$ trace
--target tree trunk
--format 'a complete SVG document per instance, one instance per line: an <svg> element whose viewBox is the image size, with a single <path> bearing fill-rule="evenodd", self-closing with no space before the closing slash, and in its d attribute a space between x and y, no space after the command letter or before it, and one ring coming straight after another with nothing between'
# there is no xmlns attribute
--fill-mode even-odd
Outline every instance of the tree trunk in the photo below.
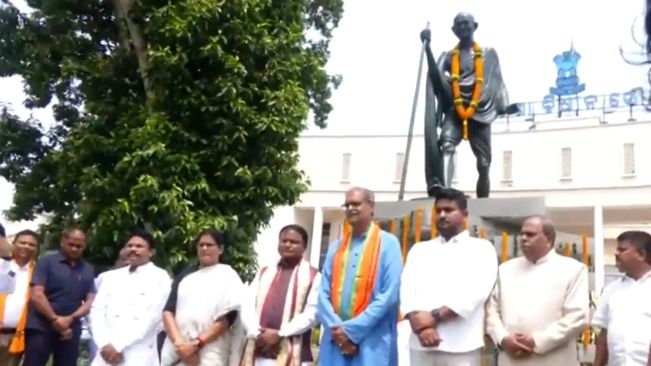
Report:
<svg viewBox="0 0 651 366"><path fill-rule="evenodd" d="M149 65L146 40L142 28L131 19L129 12L133 4L133 0L113 0L116 16L117 23L119 30L122 46L130 48L128 43L130 39L137 57L139 67L139 71L141 76L148 104L151 105L154 99L154 94L151 80L148 76Z"/></svg>

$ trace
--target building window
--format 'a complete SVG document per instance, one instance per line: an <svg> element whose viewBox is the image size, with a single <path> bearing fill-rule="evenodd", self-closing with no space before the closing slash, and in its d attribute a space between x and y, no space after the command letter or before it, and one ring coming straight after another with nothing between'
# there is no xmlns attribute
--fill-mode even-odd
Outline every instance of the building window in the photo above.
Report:
<svg viewBox="0 0 651 366"><path fill-rule="evenodd" d="M394 178L394 182L396 183L400 183L402 179L402 171L404 166L405 154L400 152L401 153L396 153L395 165Z"/></svg>
<svg viewBox="0 0 651 366"><path fill-rule="evenodd" d="M342 156L342 168L341 181L344 182L349 182L350 180L351 157L351 153L344 153Z"/></svg>
<svg viewBox="0 0 651 366"><path fill-rule="evenodd" d="M625 143L623 146L623 160L624 176L631 176L635 175L635 151L633 143Z"/></svg>
<svg viewBox="0 0 651 366"><path fill-rule="evenodd" d="M512 151L503 151L503 163L502 180L506 182L508 182L512 181Z"/></svg>
<svg viewBox="0 0 651 366"><path fill-rule="evenodd" d="M561 149L561 179L571 179L572 171L572 151L570 147L566 147Z"/></svg>

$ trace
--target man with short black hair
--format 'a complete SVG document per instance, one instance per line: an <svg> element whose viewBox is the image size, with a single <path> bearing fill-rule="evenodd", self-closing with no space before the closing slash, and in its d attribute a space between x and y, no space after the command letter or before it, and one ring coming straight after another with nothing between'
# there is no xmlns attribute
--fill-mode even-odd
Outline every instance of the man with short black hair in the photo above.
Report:
<svg viewBox="0 0 651 366"><path fill-rule="evenodd" d="M615 257L617 266L624 276L612 282L605 288L593 317L592 323L602 329L596 339L596 350L594 366L646 366L649 362L651 335L651 234L641 231L626 231L618 236Z"/></svg>
<svg viewBox="0 0 651 366"><path fill-rule="evenodd" d="M249 338L245 350L241 366L275 366L281 363L296 366L307 366L313 364L311 345L311 329L318 324L316 311L320 281L320 273L303 258L308 245L308 235L306 230L298 225L287 225L280 230L278 248L280 259L276 265L264 267L259 271L250 286L242 307L242 319Z"/></svg>
<svg viewBox="0 0 651 366"><path fill-rule="evenodd" d="M90 326L94 341L98 348L98 352L92 361L91 366L105 366L119 364L123 366L159 365L156 343L157 332L162 328L161 314L170 290L171 280L166 271L150 262L155 250L155 240L147 231L137 231L130 234L124 247L126 248L128 265L106 273L90 313Z"/></svg>
<svg viewBox="0 0 651 366"><path fill-rule="evenodd" d="M444 365L467 366L479 366L481 359L481 351L484 344L484 305L494 285L497 273L497 254L493 245L486 240L472 237L464 227L468 216L466 196L463 192L449 188L444 188L436 194L435 205L439 236L431 240L415 244L409 251L402 276L401 301L401 311L409 321L412 329L410 337L410 361L412 366L435 366Z"/></svg>
<svg viewBox="0 0 651 366"><path fill-rule="evenodd" d="M60 251L42 258L37 263L31 282L31 295L26 328L26 346L24 366L46 366L50 356L53 356L53 366L76 366L78 357L81 332L81 319L88 314L95 295L94 278L94 267L81 258L86 245L86 235L81 229L73 228L64 231L61 240Z"/></svg>
<svg viewBox="0 0 651 366"><path fill-rule="evenodd" d="M38 251L39 235L32 230L24 230L14 235L12 259L0 259L0 275L6 284L5 289L0 294L0 366L18 366L25 350L25 338L24 334L27 316L29 296L29 283L33 274L35 265L35 259Z"/></svg>

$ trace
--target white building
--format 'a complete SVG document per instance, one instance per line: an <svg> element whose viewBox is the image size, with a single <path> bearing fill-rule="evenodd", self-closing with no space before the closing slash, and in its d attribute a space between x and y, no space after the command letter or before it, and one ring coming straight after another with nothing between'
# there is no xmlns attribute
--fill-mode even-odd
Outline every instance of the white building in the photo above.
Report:
<svg viewBox="0 0 651 366"><path fill-rule="evenodd" d="M548 212L563 235L589 235L594 256L596 289L602 288L607 273L614 271L615 238L623 231L633 228L651 231L651 145L647 140L651 133L651 114L638 114L638 118L645 116L644 120L632 121L627 114L541 121L534 125L530 122L512 122L509 129L505 121L497 121L493 126L491 180L491 197L499 198L544 196ZM268 228L261 232L256 245L260 264L275 260L278 230L286 224L296 223L305 227L310 235L309 260L319 266L326 251L327 245L342 235L344 191L353 186L364 186L375 191L377 201L397 201L399 192L401 172L407 139L407 135L302 135L300 142L300 168L305 171L312 185L295 206L277 208ZM424 158L424 137L417 133L413 140L405 192L405 200L425 197ZM473 196L476 179L475 160L466 141L458 148L455 187Z"/></svg>

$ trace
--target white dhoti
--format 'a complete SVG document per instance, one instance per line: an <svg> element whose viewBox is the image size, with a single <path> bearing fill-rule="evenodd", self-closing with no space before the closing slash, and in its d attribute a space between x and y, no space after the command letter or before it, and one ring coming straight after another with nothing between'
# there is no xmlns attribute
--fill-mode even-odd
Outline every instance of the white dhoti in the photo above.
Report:
<svg viewBox="0 0 651 366"><path fill-rule="evenodd" d="M410 362L411 366L480 366L481 362L481 349L463 353L452 353L436 351L427 351L413 350L410 350Z"/></svg>
<svg viewBox="0 0 651 366"><path fill-rule="evenodd" d="M255 358L255 361L254 366L278 366L276 360L264 358ZM312 362L304 362L299 365L301 366L312 366Z"/></svg>

